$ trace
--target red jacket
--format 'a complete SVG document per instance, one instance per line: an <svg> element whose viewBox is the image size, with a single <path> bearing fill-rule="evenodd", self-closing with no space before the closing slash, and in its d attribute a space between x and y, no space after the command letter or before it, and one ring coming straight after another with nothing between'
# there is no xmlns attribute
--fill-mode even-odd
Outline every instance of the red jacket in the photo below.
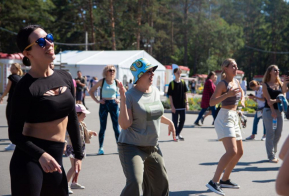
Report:
<svg viewBox="0 0 289 196"><path fill-rule="evenodd" d="M210 107L209 102L211 97L214 92L216 87L214 83L213 83L211 79L207 79L204 86L203 94L201 104L201 108L206 108Z"/></svg>

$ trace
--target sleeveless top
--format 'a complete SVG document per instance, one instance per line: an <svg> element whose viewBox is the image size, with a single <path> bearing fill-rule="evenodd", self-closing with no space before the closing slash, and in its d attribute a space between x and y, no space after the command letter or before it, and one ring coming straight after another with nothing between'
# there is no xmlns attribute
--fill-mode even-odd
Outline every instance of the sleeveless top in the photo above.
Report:
<svg viewBox="0 0 289 196"><path fill-rule="evenodd" d="M229 97L222 101L222 106L233 105L238 105L238 103L241 97L241 92L237 93L237 95L232 97ZM227 81L223 80L221 80L225 83L227 89L226 93L227 92L233 87L230 85L229 85ZM236 84L236 79L234 79L234 80Z"/></svg>
<svg viewBox="0 0 289 196"><path fill-rule="evenodd" d="M116 98L117 90L116 82L115 81L111 84L108 84L104 78L104 83L102 89L102 98Z"/></svg>
<svg viewBox="0 0 289 196"><path fill-rule="evenodd" d="M282 93L282 89L279 83L279 90L274 90L271 88L270 87L267 83L265 83L267 87L267 90L269 94L271 99L276 99L278 95ZM265 108L270 108L268 104L266 98L265 101ZM278 109L278 107L277 103L274 103L273 105L274 109Z"/></svg>

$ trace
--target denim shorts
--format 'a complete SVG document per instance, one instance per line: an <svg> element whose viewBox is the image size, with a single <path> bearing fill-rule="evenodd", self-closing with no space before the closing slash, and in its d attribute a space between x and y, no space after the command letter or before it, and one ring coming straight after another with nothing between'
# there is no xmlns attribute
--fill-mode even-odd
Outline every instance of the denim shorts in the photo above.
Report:
<svg viewBox="0 0 289 196"><path fill-rule="evenodd" d="M76 91L76 101L82 101L83 91Z"/></svg>
<svg viewBox="0 0 289 196"><path fill-rule="evenodd" d="M218 114L215 121L215 128L217 133L218 139L218 140L222 140L223 138L230 137L235 137L237 141L238 140L242 140L241 128L240 124L240 120L238 115L236 111L222 108L221 109Z"/></svg>

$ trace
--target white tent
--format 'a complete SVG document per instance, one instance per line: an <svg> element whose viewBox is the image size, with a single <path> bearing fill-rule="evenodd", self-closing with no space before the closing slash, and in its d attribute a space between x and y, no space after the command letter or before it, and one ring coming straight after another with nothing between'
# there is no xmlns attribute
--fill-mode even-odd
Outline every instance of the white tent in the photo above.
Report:
<svg viewBox="0 0 289 196"><path fill-rule="evenodd" d="M159 62L146 52L143 50L139 50L109 51L68 51L70 50L57 54L54 63L55 67L62 65L61 68L70 71L74 79L77 75L77 71L80 70L82 74L87 76L89 79L95 76L99 79L103 78L102 75L103 68L107 65L114 65L117 70L117 78L126 85L126 82L133 78L130 69L131 64L137 59L141 58L145 58L154 65L158 65L154 78L154 85L163 93L164 89L165 75L165 67Z"/></svg>

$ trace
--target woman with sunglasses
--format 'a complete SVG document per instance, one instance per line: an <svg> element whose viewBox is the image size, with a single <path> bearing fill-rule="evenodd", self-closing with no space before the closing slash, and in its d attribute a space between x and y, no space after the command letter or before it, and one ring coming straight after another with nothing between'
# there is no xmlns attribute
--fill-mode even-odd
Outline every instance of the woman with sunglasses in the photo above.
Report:
<svg viewBox="0 0 289 196"><path fill-rule="evenodd" d="M206 186L212 191L220 195L226 195L221 188L230 188L237 189L241 187L229 179L230 175L232 171L236 165L243 154L243 148L241 130L239 117L236 111L240 99L243 107L245 101L244 94L238 81L234 78L237 74L238 67L234 59L228 58L222 64L222 72L221 77L223 80L219 82L213 94L210 99L209 106L214 106L217 104L222 103L222 107L219 112L216 118L214 123L218 138L218 140L222 141L226 151L219 161L213 178Z"/></svg>
<svg viewBox="0 0 289 196"><path fill-rule="evenodd" d="M3 98L8 94L7 104L6 109L6 116L8 127L9 125L9 124L11 116L12 102L12 98L16 85L19 81L20 80L22 75L23 75L23 72L19 63L13 63L10 68L11 74L8 78L8 83L6 88L0 99L0 104L3 103ZM15 145L11 143L5 148L6 151L13 150L15 149Z"/></svg>
<svg viewBox="0 0 289 196"><path fill-rule="evenodd" d="M117 97L118 95L117 90L119 81L115 79L116 77L116 70L114 66L112 65L107 65L104 69L102 74L104 78L100 80L90 89L89 93L92 98L96 103L100 103L99 112L100 125L99 138L99 148L98 155L103 155L104 153L103 145L106 128L107 122L107 118L109 112L111 117L116 140L117 142L120 132L118 121L119 113L119 108L118 103L120 102L118 98ZM100 86L100 99L99 101L95 96L95 92Z"/></svg>
<svg viewBox="0 0 289 196"><path fill-rule="evenodd" d="M266 148L267 154L269 161L273 163L277 163L278 162L278 158L276 158L277 146L279 139L280 139L283 128L283 113L278 110L277 101L277 96L282 93L282 87L283 83L280 81L279 74L279 69L277 65L272 65L267 68L267 69L263 78L262 91L263 89L263 95L265 99L265 106L263 110L263 119L266 131ZM277 126L275 130L273 128L273 119L277 119Z"/></svg>
<svg viewBox="0 0 289 196"><path fill-rule="evenodd" d="M121 106L120 113L119 122L122 129L118 142L119 156L126 179L126 184L120 196L139 196L143 193L144 196L150 195L163 196L169 195L169 188L167 172L166 171L163 156L158 144L158 140L160 132L160 123L168 124L169 134L172 134L174 140L176 139L174 123L163 115L164 111L160 98L160 94L157 88L152 86L153 82L154 72L157 67L151 64L145 59L142 58L137 60L131 65L130 69L134 77L134 83L136 85L126 92L124 86L120 83Z"/></svg>
<svg viewBox="0 0 289 196"><path fill-rule="evenodd" d="M30 25L18 31L17 40L17 45L24 55L23 62L25 66L32 66L29 71L17 84L12 100L12 114L9 129L9 139L17 146L11 159L10 166L11 185L12 195L17 196L22 196L57 195L61 196L68 195L68 185L64 169L62 165L62 159L66 130L68 130L75 153L75 166L77 177L81 167L81 161L83 157L77 116L75 110L74 89L72 79L68 72L61 70L52 70L49 64L55 59L53 38L52 34L47 34L42 27L35 25Z"/></svg>

